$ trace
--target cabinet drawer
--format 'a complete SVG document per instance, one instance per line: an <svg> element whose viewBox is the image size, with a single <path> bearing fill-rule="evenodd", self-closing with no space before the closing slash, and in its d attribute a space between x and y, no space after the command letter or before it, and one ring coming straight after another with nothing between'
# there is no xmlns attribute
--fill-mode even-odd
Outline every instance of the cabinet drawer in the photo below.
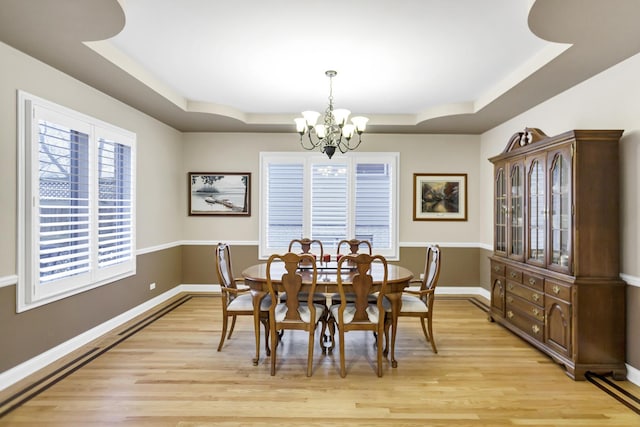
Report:
<svg viewBox="0 0 640 427"><path fill-rule="evenodd" d="M493 261L491 261L491 273L497 276L505 276L505 265L501 263Z"/></svg>
<svg viewBox="0 0 640 427"><path fill-rule="evenodd" d="M542 292L544 291L544 279L541 277L532 275L525 272L524 274L523 272L523 281L522 283L530 287Z"/></svg>
<svg viewBox="0 0 640 427"><path fill-rule="evenodd" d="M532 317L536 320L540 322L544 322L544 308L528 301L511 294L508 294L506 298L506 310L516 310Z"/></svg>
<svg viewBox="0 0 640 427"><path fill-rule="evenodd" d="M522 278L523 274L522 271L509 267L507 267L506 272L506 278L511 281L516 281L514 282L522 283Z"/></svg>
<svg viewBox="0 0 640 427"><path fill-rule="evenodd" d="M544 294L542 292L514 282L508 281L507 284L507 293L510 294L516 295L540 307L544 306Z"/></svg>
<svg viewBox="0 0 640 427"><path fill-rule="evenodd" d="M528 335L542 342L544 341L544 330L543 323L523 314L516 310L507 310L506 315L507 319L514 325Z"/></svg>
<svg viewBox="0 0 640 427"><path fill-rule="evenodd" d="M559 299L566 301L570 303L571 301L571 285L564 284L559 282L556 282L548 279L545 283L545 293Z"/></svg>

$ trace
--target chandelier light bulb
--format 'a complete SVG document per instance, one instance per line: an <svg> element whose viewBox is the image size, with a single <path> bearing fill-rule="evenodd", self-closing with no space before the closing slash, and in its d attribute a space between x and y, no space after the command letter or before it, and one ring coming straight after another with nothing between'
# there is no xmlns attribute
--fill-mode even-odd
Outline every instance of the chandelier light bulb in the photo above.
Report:
<svg viewBox="0 0 640 427"><path fill-rule="evenodd" d="M344 137L348 140L350 140L354 133L356 129L355 125L351 124L344 124L342 132Z"/></svg>
<svg viewBox="0 0 640 427"><path fill-rule="evenodd" d="M341 127L345 125L351 112L349 110L345 109L337 109L333 110L333 115L335 120L337 124Z"/></svg>
<svg viewBox="0 0 640 427"><path fill-rule="evenodd" d="M319 112L313 111L303 111L302 115L306 122L308 127L311 128L315 126L318 120L321 115Z"/></svg>
<svg viewBox="0 0 640 427"><path fill-rule="evenodd" d="M365 130L366 129L366 125L369 119L366 117L360 116L356 116L351 119L351 121L354 125L355 126L358 133L358 134L362 134Z"/></svg>
<svg viewBox="0 0 640 427"><path fill-rule="evenodd" d="M306 120L304 118L300 117L301 118L295 118L294 121L296 124L296 129L298 133L302 136L306 132L308 128Z"/></svg>
<svg viewBox="0 0 640 427"><path fill-rule="evenodd" d="M326 133L327 134L325 125L321 124L318 124L314 126L314 130L318 138L323 139L326 137Z"/></svg>

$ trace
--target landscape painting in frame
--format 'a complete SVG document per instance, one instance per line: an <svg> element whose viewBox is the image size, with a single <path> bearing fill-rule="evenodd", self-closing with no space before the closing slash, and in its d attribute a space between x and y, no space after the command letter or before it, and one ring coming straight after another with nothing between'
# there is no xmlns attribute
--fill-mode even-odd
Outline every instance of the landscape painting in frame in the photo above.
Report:
<svg viewBox="0 0 640 427"><path fill-rule="evenodd" d="M414 221L427 220L467 221L467 190L466 188L467 174L420 174L414 173L414 213L413 217Z"/></svg>
<svg viewBox="0 0 640 427"><path fill-rule="evenodd" d="M211 173L189 172L189 215L250 216L250 195L251 173Z"/></svg>

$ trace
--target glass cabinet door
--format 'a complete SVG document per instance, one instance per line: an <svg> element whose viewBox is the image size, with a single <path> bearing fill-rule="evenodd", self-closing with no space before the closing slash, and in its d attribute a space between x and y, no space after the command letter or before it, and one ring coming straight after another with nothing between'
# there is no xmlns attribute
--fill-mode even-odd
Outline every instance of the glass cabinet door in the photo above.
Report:
<svg viewBox="0 0 640 427"><path fill-rule="evenodd" d="M527 242L527 256L528 262L537 264L544 266L545 262L546 244L546 218L547 214L546 205L546 200L544 158L535 158L529 163L528 172L528 219Z"/></svg>
<svg viewBox="0 0 640 427"><path fill-rule="evenodd" d="M506 238L507 228L507 199L506 180L504 167L496 168L495 183L495 203L494 210L495 220L494 241L495 251L506 254L507 236Z"/></svg>
<svg viewBox="0 0 640 427"><path fill-rule="evenodd" d="M555 153L551 153L550 170L550 187L551 191L550 198L550 240L549 245L551 250L549 263L551 267L563 271L569 272L570 268L571 233L570 232L572 224L571 199L571 177L570 156L569 152L563 150Z"/></svg>
<svg viewBox="0 0 640 427"><path fill-rule="evenodd" d="M522 260L524 253L524 189L523 164L517 163L511 167L510 176L510 203L511 209L510 230L510 238L509 257L512 258Z"/></svg>

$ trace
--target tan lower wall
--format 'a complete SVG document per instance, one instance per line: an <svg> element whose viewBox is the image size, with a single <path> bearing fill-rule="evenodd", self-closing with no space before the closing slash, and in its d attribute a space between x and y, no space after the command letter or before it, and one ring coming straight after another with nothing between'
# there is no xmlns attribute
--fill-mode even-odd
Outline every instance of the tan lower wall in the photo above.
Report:
<svg viewBox="0 0 640 427"><path fill-rule="evenodd" d="M137 256L137 275L20 313L16 313L16 286L0 287L0 341L2 348L0 352L0 373L40 354L149 300L181 284L182 275L181 246ZM149 283L156 283L155 290L149 290Z"/></svg>
<svg viewBox="0 0 640 427"><path fill-rule="evenodd" d="M627 301L626 314L627 318L626 323L626 334L627 346L626 357L627 363L635 368L640 370L640 287L634 286L627 286Z"/></svg>
<svg viewBox="0 0 640 427"><path fill-rule="evenodd" d="M439 286L476 286L480 285L481 248L456 248L442 247L442 264ZM215 267L214 254L215 245L192 245L183 247L183 279L185 284L205 284L218 283ZM237 277L241 277L242 271L251 265L261 262L258 258L258 246L231 245L233 274ZM424 247L401 247L400 252L400 261L392 263L401 265L411 270L417 279L423 271L426 253ZM488 278L486 287L488 290Z"/></svg>

